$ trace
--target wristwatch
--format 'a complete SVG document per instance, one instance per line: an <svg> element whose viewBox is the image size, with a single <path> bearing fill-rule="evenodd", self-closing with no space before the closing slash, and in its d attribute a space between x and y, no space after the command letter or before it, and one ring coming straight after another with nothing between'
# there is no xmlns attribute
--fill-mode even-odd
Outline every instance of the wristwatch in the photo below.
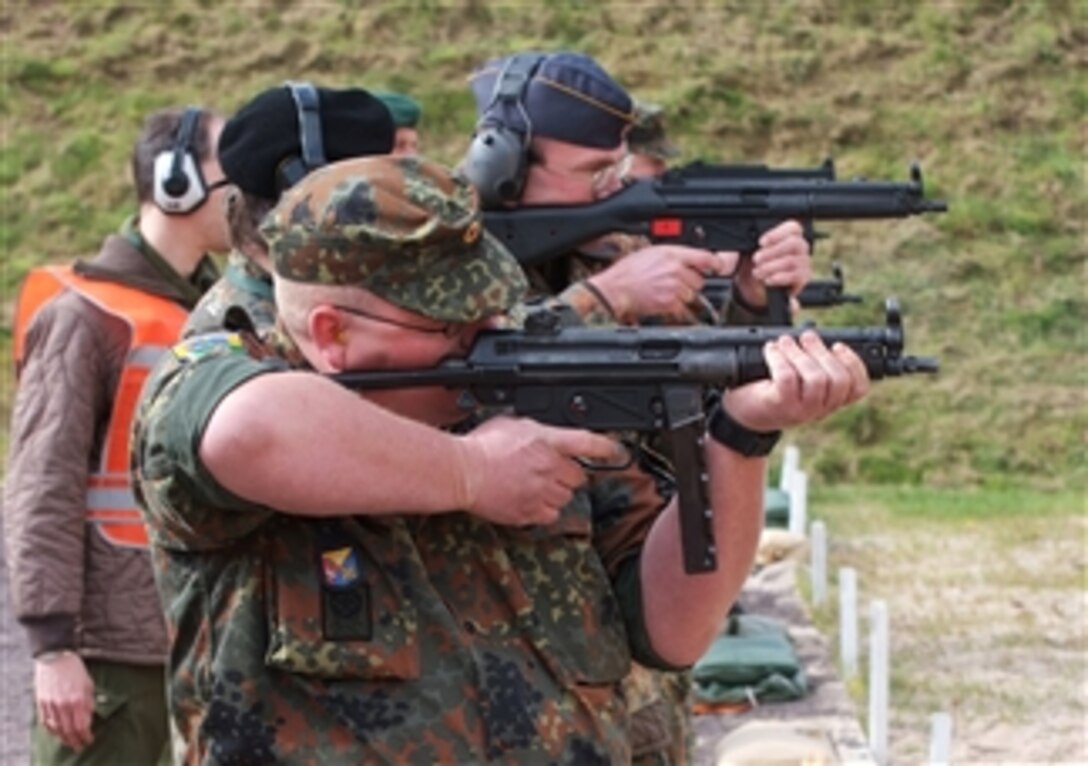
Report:
<svg viewBox="0 0 1088 766"><path fill-rule="evenodd" d="M710 436L718 443L746 457L763 457L768 455L777 444L782 434L780 430L765 432L754 431L735 421L718 402L713 408L707 420L707 429Z"/></svg>

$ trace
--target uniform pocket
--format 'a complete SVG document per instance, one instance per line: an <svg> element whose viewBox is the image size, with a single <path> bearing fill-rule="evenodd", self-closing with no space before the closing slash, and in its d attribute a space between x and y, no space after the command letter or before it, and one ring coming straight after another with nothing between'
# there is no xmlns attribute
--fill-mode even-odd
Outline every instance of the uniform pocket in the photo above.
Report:
<svg viewBox="0 0 1088 766"><path fill-rule="evenodd" d="M301 523L297 520L274 531L268 540L265 579L269 639L265 665L297 674L333 680L408 680L420 677L417 613L396 573L403 573L414 560L411 544L400 522L376 523L348 520Z"/></svg>
<svg viewBox="0 0 1088 766"><path fill-rule="evenodd" d="M550 658L557 673L574 685L609 685L619 682L630 669L630 655L622 615L607 574L593 545L593 527L588 499L579 492L563 511L555 524L515 532L527 545L512 547L511 558L533 606L530 632L539 637L542 656Z"/></svg>
<svg viewBox="0 0 1088 766"><path fill-rule="evenodd" d="M104 721L108 719L124 707L128 701L128 695L118 690L106 688L97 683L94 695L94 716Z"/></svg>

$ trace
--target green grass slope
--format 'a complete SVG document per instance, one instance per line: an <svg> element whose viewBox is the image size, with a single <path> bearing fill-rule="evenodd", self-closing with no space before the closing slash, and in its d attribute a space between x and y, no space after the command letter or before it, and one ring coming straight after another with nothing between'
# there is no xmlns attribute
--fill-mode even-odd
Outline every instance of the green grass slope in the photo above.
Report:
<svg viewBox="0 0 1088 766"><path fill-rule="evenodd" d="M3 65L0 232L4 321L0 350L8 352L13 293L27 267L90 252L131 208L126 154L147 111L197 101L228 113L256 91L290 78L404 89L423 102L425 154L450 163L459 159L475 121L465 75L488 56L518 49L578 48L597 57L636 94L667 107L672 131L690 158L807 166L833 155L841 175L904 180L910 160L921 161L929 193L949 200L950 213L911 220L828 225L815 254L815 273L826 274L832 259L843 263L849 288L866 296L867 303L809 315L824 324L880 324L882 297L896 294L904 309L910 352L939 355L944 369L936 379L902 379L879 384L865 403L793 435L823 481L1084 487L1086 423L1085 164L1088 22L1085 2L794 0L678 4L553 2L548 4L287 2L232 4L190 0L162 3L8 1L0 12ZM1 415L11 403L10 365L5 364Z"/></svg>

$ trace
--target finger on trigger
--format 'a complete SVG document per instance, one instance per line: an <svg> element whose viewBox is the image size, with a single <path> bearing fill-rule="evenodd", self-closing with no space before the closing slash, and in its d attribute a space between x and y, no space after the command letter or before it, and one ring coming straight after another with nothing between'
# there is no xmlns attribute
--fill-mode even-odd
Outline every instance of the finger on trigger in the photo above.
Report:
<svg viewBox="0 0 1088 766"><path fill-rule="evenodd" d="M577 457L597 462L615 460L622 448L610 437L584 430L557 429L553 430L559 435L557 440L552 443L556 449L570 457Z"/></svg>
<svg viewBox="0 0 1088 766"><path fill-rule="evenodd" d="M705 249L689 248L684 251L680 261L689 268L697 271L702 274L709 273L721 274L722 265L716 253Z"/></svg>
<svg viewBox="0 0 1088 766"><path fill-rule="evenodd" d="M713 272L718 275L726 276L734 274L740 262L740 254L736 251L714 251L716 267Z"/></svg>

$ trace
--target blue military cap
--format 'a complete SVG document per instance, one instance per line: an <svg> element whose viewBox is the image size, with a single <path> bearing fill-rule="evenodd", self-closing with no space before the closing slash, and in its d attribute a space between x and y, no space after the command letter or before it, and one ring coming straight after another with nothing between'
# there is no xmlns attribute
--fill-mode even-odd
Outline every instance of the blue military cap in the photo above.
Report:
<svg viewBox="0 0 1088 766"><path fill-rule="evenodd" d="M488 61L471 76L471 84L481 124L499 125L522 133L526 132L588 147L611 149L621 144L626 128L636 120L632 98L595 60L584 54L567 51L517 54ZM500 98L501 73L516 62L528 75L520 108L516 101Z"/></svg>

